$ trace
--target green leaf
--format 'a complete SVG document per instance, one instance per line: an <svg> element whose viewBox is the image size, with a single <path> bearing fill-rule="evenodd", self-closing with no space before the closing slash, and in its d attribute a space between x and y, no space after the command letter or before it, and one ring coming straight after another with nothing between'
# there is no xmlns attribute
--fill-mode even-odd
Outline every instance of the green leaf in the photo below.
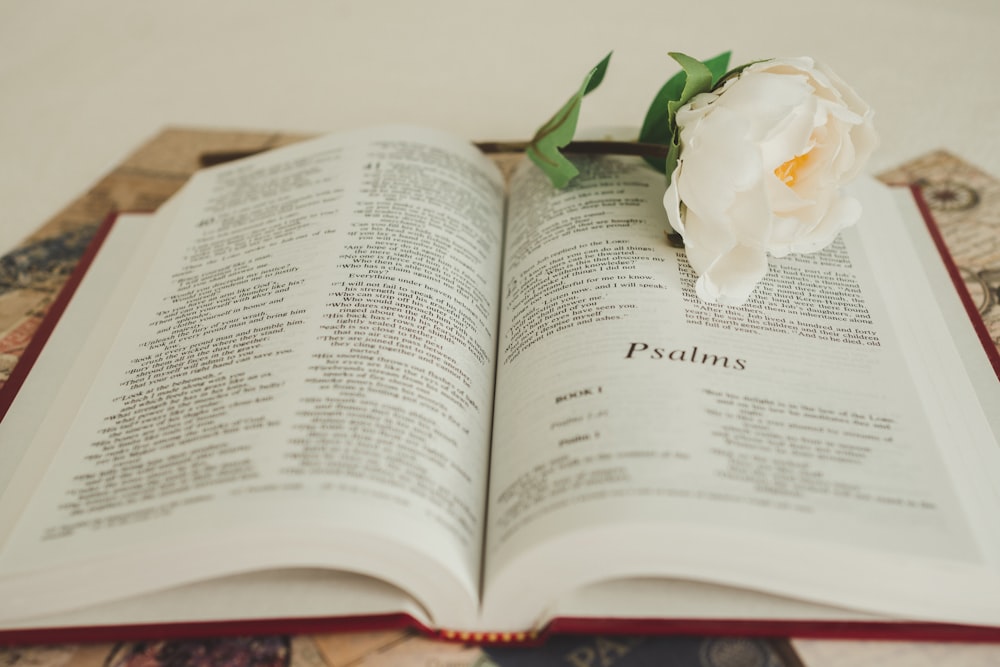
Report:
<svg viewBox="0 0 1000 667"><path fill-rule="evenodd" d="M672 122L668 108L668 103L679 98L684 87L686 76L683 70L670 78L659 91L650 106L639 134L639 141L644 143L667 144L671 142L673 133ZM660 172L664 171L664 158L646 157L646 161Z"/></svg>
<svg viewBox="0 0 1000 667"><path fill-rule="evenodd" d="M672 127L674 124L674 118L678 109L689 102L697 94L711 90L713 74L705 64L684 54L671 52L669 55L677 61L682 67L686 76L683 89L678 99L668 102L668 113Z"/></svg>
<svg viewBox="0 0 1000 667"><path fill-rule="evenodd" d="M727 51L703 62L712 73L713 81L713 89L718 83L727 72L731 55L731 51Z"/></svg>
<svg viewBox="0 0 1000 667"><path fill-rule="evenodd" d="M669 186L674 170L676 169L680 152L679 140L672 139L670 145L669 153L664 160L664 173L667 179L666 185Z"/></svg>
<svg viewBox="0 0 1000 667"><path fill-rule="evenodd" d="M610 52L600 63L588 72L579 89L553 117L540 127L526 149L528 157L547 174L555 187L562 188L580 172L576 168L559 150L571 142L575 133L583 97L597 87L602 82L612 54Z"/></svg>
<svg viewBox="0 0 1000 667"><path fill-rule="evenodd" d="M672 165L676 165L676 155L679 150L678 137L675 136L674 118L677 109L688 101L698 92L705 92L713 87L725 74L729 64L731 52L727 51L701 63L683 54L670 54L684 69L669 79L655 96L648 110L639 135L639 142L672 145L673 163L668 165L670 158L645 157L647 162L659 171L668 174L672 173ZM697 79L693 84L689 83L689 73L685 61L695 70ZM706 84L705 69L709 75L707 88Z"/></svg>

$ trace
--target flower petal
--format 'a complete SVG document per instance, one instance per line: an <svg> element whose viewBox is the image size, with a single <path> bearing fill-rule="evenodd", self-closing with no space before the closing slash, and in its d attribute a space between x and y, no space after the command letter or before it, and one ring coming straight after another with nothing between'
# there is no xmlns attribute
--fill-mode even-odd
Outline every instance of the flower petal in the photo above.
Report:
<svg viewBox="0 0 1000 667"><path fill-rule="evenodd" d="M681 211L681 201L678 192L677 185L681 172L681 166L679 163L671 176L671 181L664 194L664 207L669 221L673 229L680 234L684 235L684 217Z"/></svg>
<svg viewBox="0 0 1000 667"><path fill-rule="evenodd" d="M689 209L685 213L685 253L689 262L696 273L701 274L712 266L736 245L736 238L726 219L703 219L696 212Z"/></svg>
<svg viewBox="0 0 1000 667"><path fill-rule="evenodd" d="M701 299L708 302L729 305L743 305L759 282L766 274L768 266L765 252L758 249L739 245L734 247L699 277L696 283L696 292Z"/></svg>
<svg viewBox="0 0 1000 667"><path fill-rule="evenodd" d="M682 144L679 162L683 168L683 174L677 185L680 197L690 210L694 210L704 217L715 218L722 216L731 204L735 192L752 187L761 177L760 153L755 144L746 138L747 124L742 116L720 107L709 115L704 116L695 127L697 133L689 132L682 128L681 138Z"/></svg>
<svg viewBox="0 0 1000 667"><path fill-rule="evenodd" d="M808 77L802 74L789 76L762 72L750 72L738 77L733 83L724 89L716 104L732 111L745 118L749 126L749 138L756 141L763 139L774 127L779 126L788 115L812 97L814 90L809 84Z"/></svg>
<svg viewBox="0 0 1000 667"><path fill-rule="evenodd" d="M839 189L859 172L877 145L870 108L833 72L807 58L789 58L753 64L712 92L698 95L676 113L682 152L663 200L671 224L683 235L689 264L700 275L695 288L703 300L724 303L743 303L767 270L767 255L782 256L792 252L812 252L827 246L840 231L860 218L860 204Z"/></svg>

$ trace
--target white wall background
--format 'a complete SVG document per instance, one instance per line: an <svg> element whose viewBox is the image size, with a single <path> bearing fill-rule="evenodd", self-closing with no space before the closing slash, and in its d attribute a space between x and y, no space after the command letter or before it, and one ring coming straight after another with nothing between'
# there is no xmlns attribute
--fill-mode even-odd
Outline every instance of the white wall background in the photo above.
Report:
<svg viewBox="0 0 1000 667"><path fill-rule="evenodd" d="M397 0L146 0L1 0L0 9L0 254L86 189L139 144L167 124L322 132L384 122L410 122L448 128L468 138L527 138L569 95L587 70L609 50L616 50L607 80L586 102L580 125L638 125L654 92L677 68L666 54L674 49L704 58L732 48L735 64L764 56L813 55L834 67L875 107L883 145L870 167L876 172L940 146L1000 176L1000 2L993 0L855 0L827 1L585 0Z"/></svg>

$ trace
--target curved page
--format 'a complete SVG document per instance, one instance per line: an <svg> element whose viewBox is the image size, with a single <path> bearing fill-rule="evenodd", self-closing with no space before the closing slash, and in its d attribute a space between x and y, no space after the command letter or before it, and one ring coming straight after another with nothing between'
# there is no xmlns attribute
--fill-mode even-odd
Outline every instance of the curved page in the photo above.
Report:
<svg viewBox="0 0 1000 667"><path fill-rule="evenodd" d="M505 265L484 597L486 627L517 628L539 623L559 598L584 585L615 578L672 577L727 584L876 612L964 622L997 622L996 540L977 532L982 523L963 506L973 499L953 477L982 475L972 466L961 467L953 442L995 446L995 437L979 421L949 425L942 415L962 399L917 385L925 359L910 339L938 335L912 326L906 310L883 300L880 280L902 280L896 257L909 255L892 201L866 191L864 227L891 223L900 247L866 247L859 229L849 230L823 252L773 260L768 276L743 307L704 304L693 294L695 277L682 252L663 241L669 226L662 208L662 178L636 159L580 160L581 176L565 190L555 191L538 170L527 165L512 183ZM629 615L629 600L607 607L608 615ZM979 513L995 516L996 498ZM958 363L947 373L963 374Z"/></svg>
<svg viewBox="0 0 1000 667"><path fill-rule="evenodd" d="M495 167L468 143L430 131L392 128L336 135L202 172L177 196L169 219L154 218L152 224L170 224L140 289L95 377L81 380L91 388L81 404L54 407L74 420L57 437L54 458L0 553L0 618L53 612L207 578L271 568L340 568L378 577L413 593L437 621L456 613L468 619L477 605L490 428L503 196L502 180Z"/></svg>

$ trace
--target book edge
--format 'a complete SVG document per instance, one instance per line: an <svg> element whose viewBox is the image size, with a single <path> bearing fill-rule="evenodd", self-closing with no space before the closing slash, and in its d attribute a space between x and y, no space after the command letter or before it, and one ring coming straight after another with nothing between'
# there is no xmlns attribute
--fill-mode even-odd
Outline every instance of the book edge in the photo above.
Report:
<svg viewBox="0 0 1000 667"><path fill-rule="evenodd" d="M925 225L971 323L998 380L1000 380L1000 352L994 344L986 327L965 285L957 265L931 212L930 208L919 184L912 184L907 187L913 197Z"/></svg>
<svg viewBox="0 0 1000 667"><path fill-rule="evenodd" d="M111 231L118 216L118 211L112 211L107 216L95 233L73 271L50 306L43 319L21 357L16 364L7 380L0 389L0 421L4 418L66 309L101 247Z"/></svg>
<svg viewBox="0 0 1000 667"><path fill-rule="evenodd" d="M652 618L563 617L552 619L542 630L517 632L459 631L428 627L404 612L369 616L280 618L150 624L86 626L0 630L0 645L113 642L155 639L162 640L204 638L241 635L346 633L397 630L413 631L432 639L471 645L539 645L553 636L579 634L669 636L689 635L710 636L776 637L806 639L1000 642L1000 627L888 620L883 621L827 620Z"/></svg>

